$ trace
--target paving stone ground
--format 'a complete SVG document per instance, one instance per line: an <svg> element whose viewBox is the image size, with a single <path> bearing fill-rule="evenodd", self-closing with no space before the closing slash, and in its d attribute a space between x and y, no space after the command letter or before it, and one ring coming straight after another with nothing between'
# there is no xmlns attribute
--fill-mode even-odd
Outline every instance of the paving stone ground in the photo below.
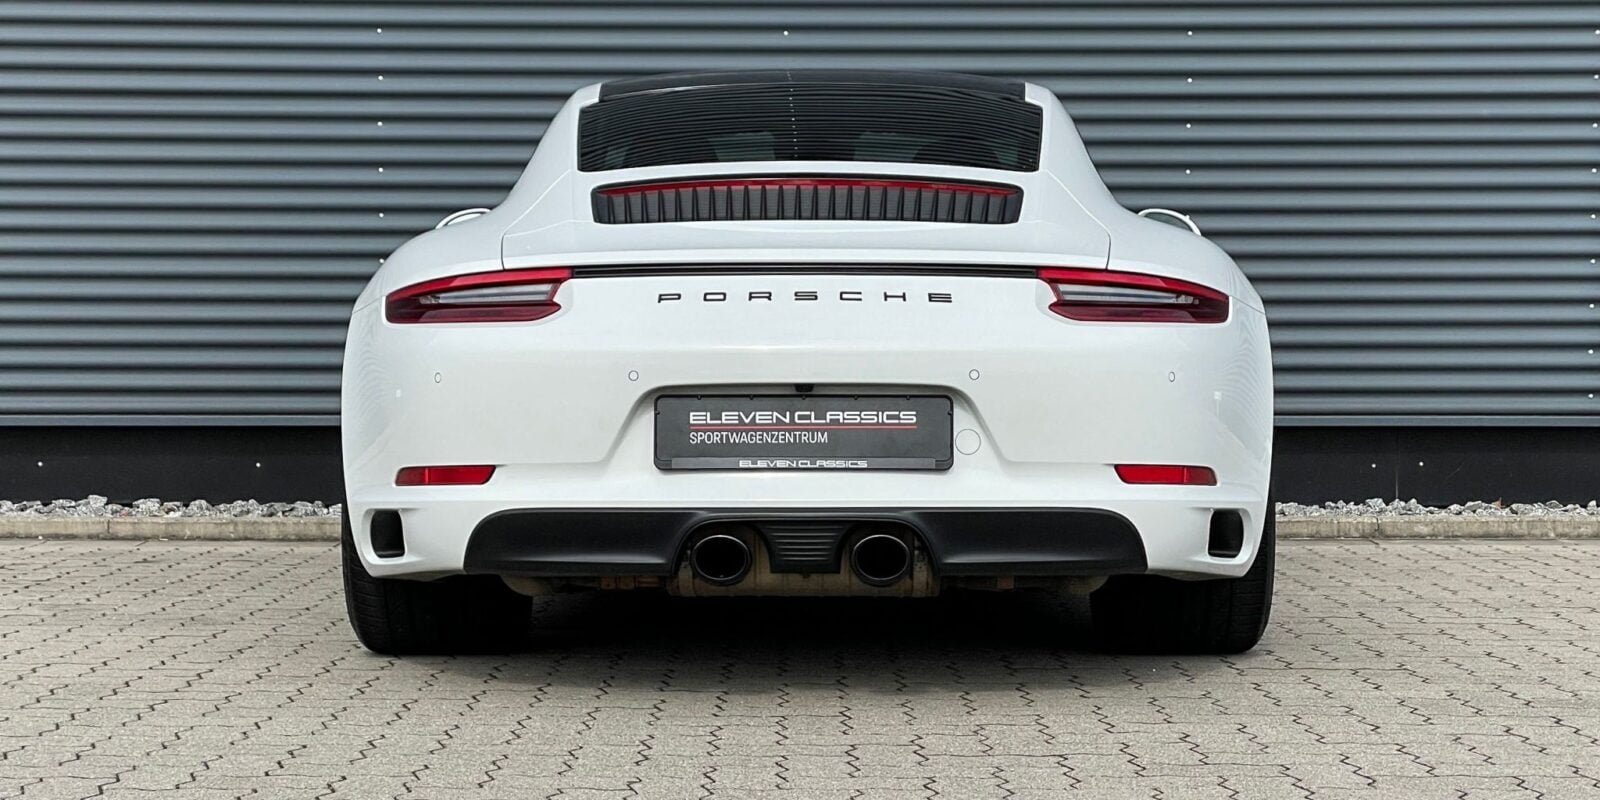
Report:
<svg viewBox="0 0 1600 800"><path fill-rule="evenodd" d="M634 596L568 596L542 605L536 651L498 657L393 659L364 653L347 630L332 545L276 543L0 542L0 796L34 798L701 798L1385 798L1600 798L1600 543L1284 542L1274 625L1257 651L1240 657L1111 657L1088 650L1083 604L1030 596L972 594L925 601L693 601Z"/></svg>

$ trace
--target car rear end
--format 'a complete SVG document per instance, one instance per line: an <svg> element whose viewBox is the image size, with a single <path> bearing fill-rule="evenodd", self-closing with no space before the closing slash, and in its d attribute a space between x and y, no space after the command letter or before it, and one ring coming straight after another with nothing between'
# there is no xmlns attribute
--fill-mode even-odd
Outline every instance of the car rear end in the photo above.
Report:
<svg viewBox="0 0 1600 800"><path fill-rule="evenodd" d="M949 587L1099 589L1111 575L1240 579L1257 563L1268 521L1272 375L1260 302L1220 250L1183 231L1111 217L1102 185L1082 188L1082 148L1058 104L1036 87L973 79L758 76L623 82L582 91L557 120L508 202L491 214L425 236L398 252L355 308L344 370L345 448L350 550L369 580L400 582L487 575L526 595L575 587L658 588L685 595L931 595ZM1119 252L1113 238L1130 225L1142 243Z"/></svg>

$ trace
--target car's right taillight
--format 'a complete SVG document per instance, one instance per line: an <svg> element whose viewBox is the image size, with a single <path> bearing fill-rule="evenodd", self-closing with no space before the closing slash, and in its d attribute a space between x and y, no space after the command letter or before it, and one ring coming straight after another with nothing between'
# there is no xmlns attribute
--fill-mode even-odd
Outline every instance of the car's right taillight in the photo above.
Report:
<svg viewBox="0 0 1600 800"><path fill-rule="evenodd" d="M390 293L386 299L385 309L388 322L400 324L462 322L523 322L541 319L561 310L555 299L556 290L572 275L569 268L510 270L454 276L412 285Z"/></svg>
<svg viewBox="0 0 1600 800"><path fill-rule="evenodd" d="M1227 320L1229 312L1229 298L1220 291L1192 282L1152 275L1095 269L1046 268L1038 270L1038 277L1051 287L1056 299L1050 306L1051 311L1069 319L1094 322L1219 323Z"/></svg>

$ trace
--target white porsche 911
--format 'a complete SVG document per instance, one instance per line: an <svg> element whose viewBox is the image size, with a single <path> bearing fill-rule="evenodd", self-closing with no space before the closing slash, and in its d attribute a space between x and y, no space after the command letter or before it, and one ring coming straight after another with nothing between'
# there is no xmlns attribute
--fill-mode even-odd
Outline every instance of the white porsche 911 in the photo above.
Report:
<svg viewBox="0 0 1600 800"><path fill-rule="evenodd" d="M780 71L686 74L608 82L579 90L553 120L521 178L499 208L458 213L395 251L355 302L343 368L342 439L347 496L343 570L350 618L366 647L388 654L513 649L530 634L530 596L578 588L648 590L698 597L777 595L918 597L950 589L1048 589L1089 593L1096 635L1111 650L1233 653L1255 646L1268 620L1273 582L1273 518L1268 496L1273 384L1263 302L1228 256L1193 230L1128 212L1107 192L1062 104L1045 88L1019 82L939 73Z"/></svg>

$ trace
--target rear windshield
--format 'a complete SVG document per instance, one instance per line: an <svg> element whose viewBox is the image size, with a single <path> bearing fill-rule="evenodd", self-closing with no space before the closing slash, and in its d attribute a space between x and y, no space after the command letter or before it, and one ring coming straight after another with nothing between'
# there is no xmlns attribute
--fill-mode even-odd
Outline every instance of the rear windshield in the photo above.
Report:
<svg viewBox="0 0 1600 800"><path fill-rule="evenodd" d="M783 83L711 86L628 95L604 100L581 110L579 124L579 167L582 172L669 165L743 161L860 161L935 164L1030 172L1038 168L1043 110L1021 98L946 87L824 83Z"/></svg>

